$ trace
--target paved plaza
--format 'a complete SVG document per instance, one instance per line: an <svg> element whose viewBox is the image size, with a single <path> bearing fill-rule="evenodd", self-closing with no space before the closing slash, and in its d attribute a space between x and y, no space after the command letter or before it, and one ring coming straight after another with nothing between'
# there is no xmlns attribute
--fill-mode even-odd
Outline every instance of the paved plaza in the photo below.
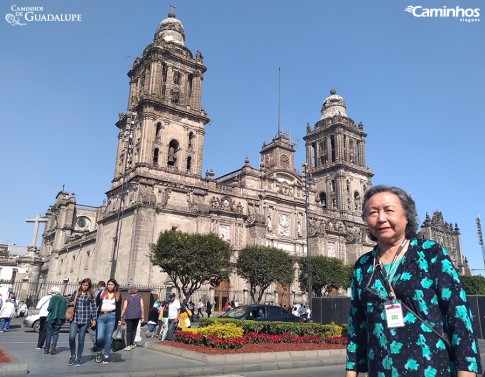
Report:
<svg viewBox="0 0 485 377"><path fill-rule="evenodd" d="M198 358L196 354L186 351L180 352L179 355L166 353L171 351L156 345L156 340L143 338L138 347L131 351L120 351L112 354L112 361L109 365L98 364L94 361L95 353L91 352L92 342L87 334L86 338L81 367L68 366L67 362L70 356L67 327L61 331L58 344L58 355L45 355L42 350L36 350L37 334L22 326L22 318L12 319L11 331L4 333L0 333L0 345L14 359L12 363L0 364L0 376L27 376L31 377L92 376L116 376L120 377L165 376L204 376L227 375L246 372L341 364L343 369L344 353L340 351L323 356L317 354L313 351L302 353L268 353L263 356L248 356L251 354L229 355L224 358Z"/></svg>

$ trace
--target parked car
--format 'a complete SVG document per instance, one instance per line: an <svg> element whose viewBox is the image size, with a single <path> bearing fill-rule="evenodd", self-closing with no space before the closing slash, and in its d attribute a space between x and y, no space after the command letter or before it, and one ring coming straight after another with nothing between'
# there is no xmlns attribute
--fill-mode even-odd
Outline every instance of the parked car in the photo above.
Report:
<svg viewBox="0 0 485 377"><path fill-rule="evenodd" d="M24 326L30 328L32 328L36 333L39 332L40 326L40 317L39 313L35 313L37 314L31 314L26 317L25 318L23 322Z"/></svg>
<svg viewBox="0 0 485 377"><path fill-rule="evenodd" d="M40 329L40 317L39 313L34 313L36 314L31 314L24 319L23 324L25 327L32 328L34 332L38 333ZM66 321L63 325L63 329L65 327L69 327L70 323L71 322Z"/></svg>
<svg viewBox="0 0 485 377"><path fill-rule="evenodd" d="M231 318L248 320L265 321L299 322L306 322L298 316L293 315L292 313L284 308L278 306L253 304L255 305L244 305L233 308L223 313L219 318Z"/></svg>

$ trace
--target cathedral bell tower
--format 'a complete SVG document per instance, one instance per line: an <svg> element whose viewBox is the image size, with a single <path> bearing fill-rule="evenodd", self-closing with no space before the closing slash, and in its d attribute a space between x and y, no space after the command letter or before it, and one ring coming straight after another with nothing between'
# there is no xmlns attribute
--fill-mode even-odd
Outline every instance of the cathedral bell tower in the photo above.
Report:
<svg viewBox="0 0 485 377"><path fill-rule="evenodd" d="M362 212L362 199L365 191L371 187L371 179L373 175L370 168L366 166L365 153L365 139L367 135L363 130L363 125L361 121L357 126L347 114L345 100L333 89L323 103L320 121L316 123L313 129L308 125L306 135L304 139L306 143L306 160L314 183L315 199L322 209L324 214L331 214L348 215L360 217Z"/></svg>
<svg viewBox="0 0 485 377"><path fill-rule="evenodd" d="M142 57L137 57L128 73L130 80L130 88L128 100L128 113L120 114L120 118L116 125L120 129L113 189L121 185L123 178L132 179L136 174L152 178L165 177L175 174L196 178L201 178L205 127L209 120L201 104L202 80L206 68L203 64L203 56L198 50L194 57L184 43L185 37L183 25L176 17L173 7L168 16L159 24L152 43L144 49Z"/></svg>

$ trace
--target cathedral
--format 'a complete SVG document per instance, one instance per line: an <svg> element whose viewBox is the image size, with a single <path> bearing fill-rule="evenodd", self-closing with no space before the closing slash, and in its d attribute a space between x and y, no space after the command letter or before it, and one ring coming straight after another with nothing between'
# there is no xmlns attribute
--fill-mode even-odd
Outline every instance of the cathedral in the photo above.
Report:
<svg viewBox="0 0 485 377"><path fill-rule="evenodd" d="M312 126L307 124L305 137L306 161L303 171L297 171L295 158L296 144L286 133L278 131L271 141L263 143L257 168L252 166L247 158L244 165L236 170L218 177L211 171L202 172L205 128L210 119L201 104L203 77L207 69L201 52L192 53L185 45L184 27L172 9L156 30L152 43L146 46L141 57L136 58L130 71L127 113L120 114L116 126L119 130L114 175L106 200L99 206L78 205L75 195L61 190L47 212L41 248L31 276L46 282L58 282L67 277L74 282L90 276L94 281L114 276L121 285L154 286L172 287L169 277L149 261L149 245L156 242L160 232L171 228L190 233L214 233L231 243L235 253L247 245L265 245L277 247L295 256L320 255L338 258L347 264L353 264L359 256L373 247L361 216L362 199L365 191L372 186L372 172L366 164L365 134L363 123L356 124L348 114L345 99L334 90L323 101L320 119ZM299 297L302 303L305 298L296 280L290 287L274 286L265 301L286 306ZM246 303L247 284L234 273L213 292L213 298L222 292L231 292L231 299ZM465 262L460 248L458 228L442 224L443 232L438 235L453 245L451 255L459 269L464 270ZM422 232L433 239L433 218L440 215L427 217Z"/></svg>

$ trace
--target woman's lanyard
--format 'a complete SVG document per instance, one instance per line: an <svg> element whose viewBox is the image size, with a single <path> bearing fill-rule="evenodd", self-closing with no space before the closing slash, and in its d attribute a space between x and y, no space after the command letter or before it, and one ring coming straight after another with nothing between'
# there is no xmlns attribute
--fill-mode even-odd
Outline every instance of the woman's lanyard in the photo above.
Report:
<svg viewBox="0 0 485 377"><path fill-rule="evenodd" d="M384 276L384 278L387 282L389 287L389 296L391 300L395 300L396 296L393 288L391 282L395 272L397 268L397 260L399 256L402 252L407 242L407 239L405 239L400 246L397 251L391 263L389 270L389 272L386 271L385 267L380 259L381 258L377 258L379 262L380 268L381 266L381 271ZM378 254L379 250L378 248L377 252Z"/></svg>

